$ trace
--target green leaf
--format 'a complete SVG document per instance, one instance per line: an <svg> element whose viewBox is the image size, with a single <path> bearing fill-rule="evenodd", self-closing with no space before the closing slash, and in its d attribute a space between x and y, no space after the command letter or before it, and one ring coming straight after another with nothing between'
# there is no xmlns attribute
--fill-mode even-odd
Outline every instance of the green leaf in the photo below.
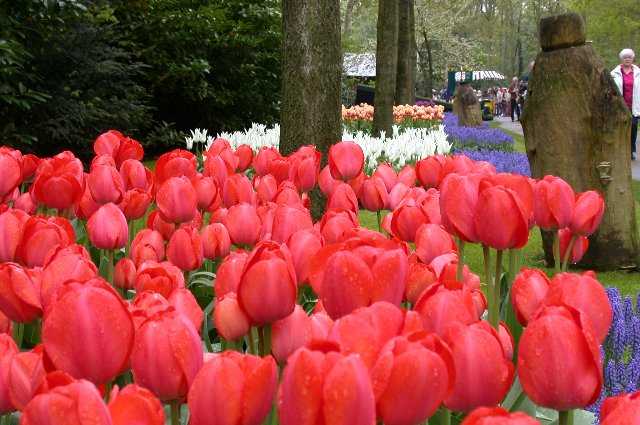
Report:
<svg viewBox="0 0 640 425"><path fill-rule="evenodd" d="M510 390L501 406L511 412L519 411L527 414L532 417L536 417L537 406L528 397L524 392L517 376Z"/></svg>

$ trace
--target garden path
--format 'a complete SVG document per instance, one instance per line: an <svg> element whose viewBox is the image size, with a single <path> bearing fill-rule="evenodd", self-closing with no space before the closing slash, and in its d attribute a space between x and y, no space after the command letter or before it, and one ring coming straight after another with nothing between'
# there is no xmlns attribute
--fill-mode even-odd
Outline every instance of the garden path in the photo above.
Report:
<svg viewBox="0 0 640 425"><path fill-rule="evenodd" d="M497 117L494 119L500 127L507 131L521 135L523 135L523 130L521 125L519 121L512 122L510 117ZM632 170L632 176L633 180L640 180L640 159L631 162Z"/></svg>

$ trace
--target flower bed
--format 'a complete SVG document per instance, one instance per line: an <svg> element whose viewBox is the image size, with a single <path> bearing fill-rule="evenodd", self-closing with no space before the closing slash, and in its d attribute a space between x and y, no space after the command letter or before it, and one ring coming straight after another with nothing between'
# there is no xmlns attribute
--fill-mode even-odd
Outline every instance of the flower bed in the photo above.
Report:
<svg viewBox="0 0 640 425"><path fill-rule="evenodd" d="M394 105L393 112L394 121L401 131L412 128L429 128L436 127L441 124L444 116L444 107L430 104L414 105ZM374 107L365 103L348 107L342 106L342 115L343 123L347 131L354 132L363 131L361 132L371 133L373 127Z"/></svg>

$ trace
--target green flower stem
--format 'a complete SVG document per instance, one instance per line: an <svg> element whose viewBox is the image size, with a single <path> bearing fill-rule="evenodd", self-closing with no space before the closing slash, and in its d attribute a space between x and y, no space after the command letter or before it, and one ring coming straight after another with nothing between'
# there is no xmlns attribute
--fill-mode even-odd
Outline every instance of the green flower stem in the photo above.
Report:
<svg viewBox="0 0 640 425"><path fill-rule="evenodd" d="M484 265L485 281L489 292L492 287L491 281L492 283L491 268L490 266L491 262L491 252L489 247L483 244L483 253Z"/></svg>
<svg viewBox="0 0 640 425"><path fill-rule="evenodd" d="M375 213L377 214L377 218L378 230L381 234L382 233L381 224L382 219L381 216L381 211L379 210Z"/></svg>
<svg viewBox="0 0 640 425"><path fill-rule="evenodd" d="M500 286L502 267L502 262L503 250L497 250L496 257L496 265L492 291L490 291L492 297L489 301L489 321L492 326L497 330L499 329L499 325L500 297L501 290Z"/></svg>
<svg viewBox="0 0 640 425"><path fill-rule="evenodd" d="M451 423L451 412L450 410L445 408L444 410L443 408L443 413L441 416L441 420L440 425L450 425Z"/></svg>
<svg viewBox="0 0 640 425"><path fill-rule="evenodd" d="M180 401L175 400L173 401L172 401L170 405L171 417L171 425L180 425L180 411L181 405Z"/></svg>
<svg viewBox="0 0 640 425"><path fill-rule="evenodd" d="M554 264L555 273L560 273L561 269L560 248L560 243L558 231L554 236L553 248Z"/></svg>
<svg viewBox="0 0 640 425"><path fill-rule="evenodd" d="M105 250L105 254L106 254L108 260L105 279L113 286L114 284L114 251L112 250Z"/></svg>
<svg viewBox="0 0 640 425"><path fill-rule="evenodd" d="M13 337L18 349L21 349L24 337L24 323L14 322Z"/></svg>
<svg viewBox="0 0 640 425"><path fill-rule="evenodd" d="M247 336L248 340L249 353L254 355L258 354L255 346L254 333L254 327L251 327L249 332Z"/></svg>
<svg viewBox="0 0 640 425"><path fill-rule="evenodd" d="M569 244L565 253L565 254L562 266L562 271L565 272L569 269L568 268L569 262L572 256L572 251L575 243L577 239L577 235L572 235Z"/></svg>
<svg viewBox="0 0 640 425"><path fill-rule="evenodd" d="M574 421L574 419L573 410L569 410L567 411L558 411L559 417L558 425L573 425Z"/></svg>
<svg viewBox="0 0 640 425"><path fill-rule="evenodd" d="M463 271L464 261L463 263L464 246L465 242L462 239L458 238L457 242L459 251L458 262L456 275L456 279L458 282L462 282L463 278Z"/></svg>
<svg viewBox="0 0 640 425"><path fill-rule="evenodd" d="M261 333L263 336L263 352L260 354L263 356L267 356L271 354L272 346L272 333L271 324L270 326L269 324L262 327L261 328Z"/></svg>

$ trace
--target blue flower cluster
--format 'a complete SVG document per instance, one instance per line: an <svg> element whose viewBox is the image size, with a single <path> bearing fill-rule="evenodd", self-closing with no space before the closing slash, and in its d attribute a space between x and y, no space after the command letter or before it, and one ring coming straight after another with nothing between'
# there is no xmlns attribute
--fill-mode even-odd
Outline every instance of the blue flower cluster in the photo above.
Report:
<svg viewBox="0 0 640 425"><path fill-rule="evenodd" d="M445 113L443 121L445 127L445 131L451 144L461 150L466 150L487 148L511 151L513 150L514 141L512 137L499 129L489 127L484 121L481 126L473 127L460 126L456 115L452 113Z"/></svg>
<svg viewBox="0 0 640 425"><path fill-rule="evenodd" d="M604 360L604 385L599 399L587 409L597 414L605 398L615 395L634 392L640 390L640 296L633 298L629 296L622 297L617 288L607 288L607 292L613 311L613 319L611 328L602 348L602 352Z"/></svg>
<svg viewBox="0 0 640 425"><path fill-rule="evenodd" d="M445 113L443 121L448 140L452 145L452 153L463 154L474 160L491 162L498 172L513 173L529 176L531 175L529 162L525 153L514 152L514 141L512 137L499 129L490 127L485 123L478 127L470 127L460 126L456 115L451 113Z"/></svg>
<svg viewBox="0 0 640 425"><path fill-rule="evenodd" d="M494 165L497 171L501 173L513 173L527 176L531 176L530 166L526 154L518 152L511 152L495 150L482 149L484 150L462 150L456 151L456 153L465 155L470 158L477 161L485 161Z"/></svg>

